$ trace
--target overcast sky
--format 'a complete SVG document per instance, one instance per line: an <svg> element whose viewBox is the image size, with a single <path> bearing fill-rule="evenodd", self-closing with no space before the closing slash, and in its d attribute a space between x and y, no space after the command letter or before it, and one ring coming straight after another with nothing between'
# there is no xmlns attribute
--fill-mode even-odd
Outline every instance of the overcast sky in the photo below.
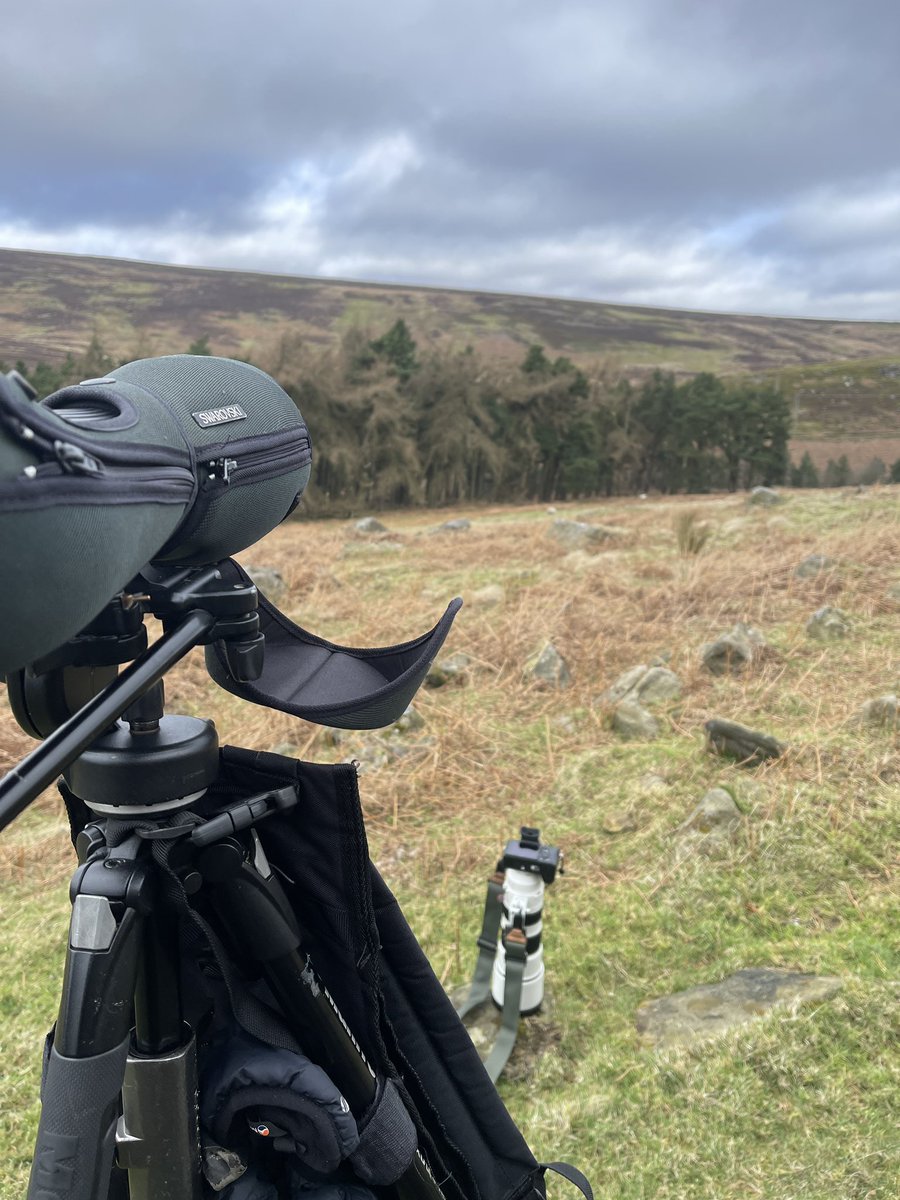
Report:
<svg viewBox="0 0 900 1200"><path fill-rule="evenodd" d="M900 6L893 0L289 0L30 0L4 7L0 44L0 245L362 280L409 282L705 309L900 320Z"/></svg>

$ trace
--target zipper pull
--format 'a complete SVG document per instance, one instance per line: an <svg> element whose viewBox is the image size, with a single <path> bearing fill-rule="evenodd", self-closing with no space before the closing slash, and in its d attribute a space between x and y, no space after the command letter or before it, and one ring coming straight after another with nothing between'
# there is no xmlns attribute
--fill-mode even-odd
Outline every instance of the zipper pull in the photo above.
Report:
<svg viewBox="0 0 900 1200"><path fill-rule="evenodd" d="M73 444L58 440L53 442L53 453L64 473L97 477L105 472L102 464L79 447Z"/></svg>
<svg viewBox="0 0 900 1200"><path fill-rule="evenodd" d="M220 480L225 487L230 483L230 474L237 466L237 460L231 458L223 457L208 462L209 472L208 480Z"/></svg>

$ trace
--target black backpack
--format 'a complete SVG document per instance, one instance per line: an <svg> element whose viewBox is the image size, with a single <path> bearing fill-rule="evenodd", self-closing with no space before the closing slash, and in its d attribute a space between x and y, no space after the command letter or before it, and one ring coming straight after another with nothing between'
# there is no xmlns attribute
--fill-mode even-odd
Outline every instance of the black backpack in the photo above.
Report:
<svg viewBox="0 0 900 1200"><path fill-rule="evenodd" d="M306 1068L264 984L246 977L190 902L165 860L174 842L156 841L154 851L169 874L169 901L182 917L182 959L190 993L213 1011L205 1018L198 1010L203 1136L216 1146L240 1128L241 1175L218 1192L225 1200L271 1200L303 1196L313 1200L366 1200L402 1174L418 1147L446 1200L521 1200L545 1197L544 1174L550 1168L569 1178L591 1200L589 1183L567 1164L541 1164L535 1159L496 1091L464 1027L411 930L397 902L369 858L355 766L305 763L276 754L222 747L219 778L203 800L203 813L210 816L248 796L292 786L298 793L297 806L259 822L255 833L302 929L303 947L379 1080L377 1099L360 1123L360 1141L347 1142L336 1091L331 1096ZM74 835L95 817L63 786ZM350 1148L349 1165L334 1173L323 1170L338 1143ZM136 822L118 822L122 838L134 831Z"/></svg>

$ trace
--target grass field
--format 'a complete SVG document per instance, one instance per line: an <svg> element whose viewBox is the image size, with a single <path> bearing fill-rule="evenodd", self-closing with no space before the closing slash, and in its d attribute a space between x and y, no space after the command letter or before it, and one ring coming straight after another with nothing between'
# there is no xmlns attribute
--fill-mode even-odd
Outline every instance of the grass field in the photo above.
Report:
<svg viewBox="0 0 900 1200"><path fill-rule="evenodd" d="M900 1196L896 1098L900 1074L897 850L900 831L900 742L896 728L862 729L852 719L864 700L900 689L900 488L794 493L775 509L750 509L739 495L562 506L558 514L620 526L625 534L608 551L569 553L548 535L554 517L541 508L388 514L389 536L358 539L340 522L291 522L241 558L277 568L289 583L288 613L317 634L359 645L388 645L427 629L454 593L468 599L446 648L472 656L469 685L422 690L415 704L426 726L405 739L423 750L365 770L361 779L371 850L446 987L461 984L472 971L485 882L505 841L527 822L565 850L568 870L549 893L544 920L549 998L544 1016L526 1024L499 1090L539 1158L567 1158L587 1171L599 1196L628 1200L885 1200ZM35 1123L41 1040L56 1007L72 857L58 801L48 794L3 834L0 848L2 974L0 978L0 1200L22 1196ZM642 1047L633 1022L640 1002L755 966L779 966L841 977L843 987L833 1000L763 1016L718 1040L663 1052ZM333 749L313 726L246 705L214 687L197 653L170 678L169 709L215 716L222 740L265 749L289 742L304 759L370 758L368 734ZM681 697L658 710L664 729L656 742L623 741L609 729L609 707L596 698L622 671L664 653L684 683ZM730 789L743 815L740 834L717 856L686 851L676 830L706 790L716 784ZM716 715L771 733L790 746L785 758L748 772L704 751L703 722ZM760 628L769 645L741 677L709 675L699 664L699 647L740 620ZM523 678L523 664L551 639L573 670L570 689L543 692ZM825 603L841 607L852 623L841 641L815 642L804 632L807 617ZM699 554L679 554L673 524L688 509L715 530ZM32 744L4 714L0 728L0 765L5 769ZM812 579L796 579L794 567L810 553L827 554L835 565ZM471 517L469 532L432 534L429 528L447 515ZM504 588L502 603L478 603L477 592L490 583ZM568 1195L567 1184L550 1181L552 1200Z"/></svg>

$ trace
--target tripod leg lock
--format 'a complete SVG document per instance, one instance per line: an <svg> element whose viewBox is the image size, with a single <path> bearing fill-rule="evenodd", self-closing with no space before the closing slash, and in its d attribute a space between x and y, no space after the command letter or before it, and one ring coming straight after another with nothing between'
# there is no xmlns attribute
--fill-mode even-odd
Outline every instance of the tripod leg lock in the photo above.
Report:
<svg viewBox="0 0 900 1200"><path fill-rule="evenodd" d="M172 1197L202 1200L199 1146L200 1141L196 1101L197 1087L197 1058L195 1041L192 1037L185 1045L168 1053L151 1056L129 1055L126 1063L122 1091L123 1114L118 1123L116 1141L118 1165L128 1170L130 1197L151 1200Z"/></svg>

